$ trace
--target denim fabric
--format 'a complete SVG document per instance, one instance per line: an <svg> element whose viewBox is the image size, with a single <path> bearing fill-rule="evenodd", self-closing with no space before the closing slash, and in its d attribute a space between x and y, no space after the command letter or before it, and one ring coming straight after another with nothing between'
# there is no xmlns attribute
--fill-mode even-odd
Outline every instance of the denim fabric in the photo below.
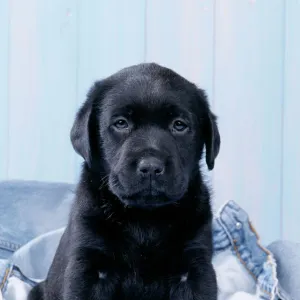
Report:
<svg viewBox="0 0 300 300"><path fill-rule="evenodd" d="M0 211L6 212L0 215L0 289L5 300L25 300L29 291L33 285L45 278L67 221L70 206L72 202L74 185L31 182L5 182L0 184ZM249 221L248 216L235 202L231 201L224 205L216 216L213 223L213 237L215 253L213 262L217 275L219 290L219 300L250 299L277 299L280 292L276 270L276 264L271 252L262 246L254 229ZM284 300L293 299L288 296L289 290L284 290L280 298ZM282 271L277 269L278 275Z"/></svg>
<svg viewBox="0 0 300 300"><path fill-rule="evenodd" d="M257 234L252 225L246 212L233 201L229 201L220 211L214 220L213 227L213 240L215 256L228 251L243 265L245 269L249 274L255 284L255 290L249 288L251 284L249 280L248 291L249 293L257 295L257 299L278 299L278 282L276 270L276 263L271 252L262 246L260 242ZM218 265L215 264L215 268L218 269ZM222 276L226 276L226 273L222 273ZM232 278L233 282L236 278Z"/></svg>
<svg viewBox="0 0 300 300"><path fill-rule="evenodd" d="M268 246L268 248L273 254L277 262L277 268L278 278L280 278L279 289L282 295L286 297L289 295L290 299L295 300L300 299L300 243L295 243L288 241L277 241Z"/></svg>
<svg viewBox="0 0 300 300"><path fill-rule="evenodd" d="M49 183L30 181L5 181L0 183L0 258L6 258L10 256L11 251L15 251L23 245L34 238L42 234L66 225L68 211L72 202L73 193L74 189L74 185L62 183Z"/></svg>
<svg viewBox="0 0 300 300"><path fill-rule="evenodd" d="M23 282L27 282L31 285L35 283L26 278L28 277L23 276L21 269L26 271L35 268L39 279L40 274L45 276L50 262L46 259L49 257L48 251L35 252L35 257L29 260L30 255L23 254L34 250L29 249L34 238L45 235L46 238L49 232L66 225L68 215L74 194L75 185L64 183L54 183L30 181L4 181L0 183L0 290L4 290L9 278L15 280L19 279ZM18 258L21 254L23 265L19 270L18 263L14 264L14 260ZM41 244L50 248L54 247L50 238L50 246L43 242L43 238L41 238ZM11 299L21 299L20 294L17 295L19 296ZM38 273L44 270L43 274Z"/></svg>

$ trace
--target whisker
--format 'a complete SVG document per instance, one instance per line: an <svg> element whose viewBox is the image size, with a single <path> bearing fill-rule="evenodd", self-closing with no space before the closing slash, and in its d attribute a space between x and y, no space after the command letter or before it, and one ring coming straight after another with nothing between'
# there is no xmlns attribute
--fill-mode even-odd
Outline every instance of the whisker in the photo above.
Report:
<svg viewBox="0 0 300 300"><path fill-rule="evenodd" d="M97 189L101 190L108 182L109 175L107 175L103 177L99 183L99 188Z"/></svg>

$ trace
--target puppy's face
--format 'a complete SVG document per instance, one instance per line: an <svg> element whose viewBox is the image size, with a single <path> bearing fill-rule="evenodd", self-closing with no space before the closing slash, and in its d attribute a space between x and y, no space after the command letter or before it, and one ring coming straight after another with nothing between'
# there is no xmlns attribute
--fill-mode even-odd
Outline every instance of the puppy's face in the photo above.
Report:
<svg viewBox="0 0 300 300"><path fill-rule="evenodd" d="M172 71L153 64L147 64L128 68L95 85L88 97L89 105L84 105L76 118L80 124L86 123L87 130L84 143L88 143L88 148L78 141L83 138L81 131L82 126L74 124L72 140L75 149L84 157L91 168L95 167L95 162L100 160L108 179L109 189L126 205L146 207L156 207L169 204L182 198L187 191L189 184L199 167L199 162L204 145L206 145L208 167L212 169L219 150L220 139L214 117L210 111L204 94L193 85ZM86 114L90 115L85 119Z"/></svg>

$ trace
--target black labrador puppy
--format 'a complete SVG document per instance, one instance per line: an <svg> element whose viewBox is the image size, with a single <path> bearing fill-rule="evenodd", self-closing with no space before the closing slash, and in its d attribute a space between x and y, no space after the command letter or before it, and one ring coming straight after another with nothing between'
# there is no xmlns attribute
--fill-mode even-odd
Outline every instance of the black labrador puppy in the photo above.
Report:
<svg viewBox="0 0 300 300"><path fill-rule="evenodd" d="M71 132L71 140L74 148L85 160L73 207L66 230L62 238L46 280L32 289L29 300L161 300L217 300L216 276L212 264L212 240L210 194L199 169L199 164L205 145L207 166L211 171L221 143L215 116L211 111L204 92L172 70L151 63L138 65L123 69L110 77L95 83L78 113Z"/></svg>

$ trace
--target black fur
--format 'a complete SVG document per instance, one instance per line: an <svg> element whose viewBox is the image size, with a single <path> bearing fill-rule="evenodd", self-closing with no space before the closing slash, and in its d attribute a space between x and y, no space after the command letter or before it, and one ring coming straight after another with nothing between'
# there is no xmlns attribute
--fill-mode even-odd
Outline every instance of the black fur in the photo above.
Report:
<svg viewBox="0 0 300 300"><path fill-rule="evenodd" d="M209 170L213 169L220 145L220 138L215 118L210 109L204 92L171 70L155 64L142 64L124 69L108 78L95 83L78 113L71 132L71 138L74 148L85 160L73 207L67 228L62 238L46 280L31 291L29 300L124 300L158 300L162 299L183 300L217 300L216 278L212 265L212 244L210 196L198 166L205 145L206 151L206 160Z"/></svg>

